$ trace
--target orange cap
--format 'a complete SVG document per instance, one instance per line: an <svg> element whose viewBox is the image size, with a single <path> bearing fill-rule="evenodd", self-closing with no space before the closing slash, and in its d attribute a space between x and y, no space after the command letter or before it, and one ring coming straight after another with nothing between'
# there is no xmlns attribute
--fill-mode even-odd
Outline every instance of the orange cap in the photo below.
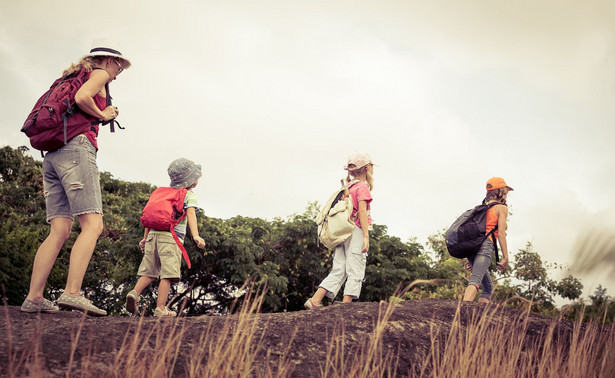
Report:
<svg viewBox="0 0 615 378"><path fill-rule="evenodd" d="M514 189L507 185L504 179L500 177L491 177L487 182L486 187L487 191L493 190L501 188L508 187L508 189L512 191Z"/></svg>

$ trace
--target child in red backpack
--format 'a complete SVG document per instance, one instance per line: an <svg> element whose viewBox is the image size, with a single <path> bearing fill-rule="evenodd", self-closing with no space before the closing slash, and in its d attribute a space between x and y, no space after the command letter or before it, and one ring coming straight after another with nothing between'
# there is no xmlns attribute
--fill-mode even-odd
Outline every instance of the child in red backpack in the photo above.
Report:
<svg viewBox="0 0 615 378"><path fill-rule="evenodd" d="M144 256L137 273L139 279L133 290L128 293L126 303L126 310L134 315L138 312L138 299L142 291L154 281L160 277L157 301L157 306L154 312L154 317L172 317L178 315L173 311L167 309L166 304L172 283L179 281L182 254L171 233L167 230L151 230L146 227L143 240L139 243ZM201 166L187 159L181 158L172 162L168 168L168 173L171 180L170 186L175 189L184 188L188 189L184 202L184 208L186 212L186 216L174 229L179 238L183 242L188 227L194 240L199 248L204 248L205 242L199 235L196 214L198 205L196 197L192 190L198 184L198 180L202 175Z"/></svg>

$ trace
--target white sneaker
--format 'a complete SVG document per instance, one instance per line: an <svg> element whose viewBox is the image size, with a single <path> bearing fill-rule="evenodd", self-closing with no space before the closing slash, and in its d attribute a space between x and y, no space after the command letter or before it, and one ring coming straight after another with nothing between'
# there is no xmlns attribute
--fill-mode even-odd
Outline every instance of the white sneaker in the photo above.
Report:
<svg viewBox="0 0 615 378"><path fill-rule="evenodd" d="M133 315L135 315L138 311L138 305L139 297L136 292L135 290L131 290L127 295L126 300L126 310Z"/></svg>
<svg viewBox="0 0 615 378"><path fill-rule="evenodd" d="M57 302L58 307L68 309L77 310L85 313L92 316L106 316L107 312L94 306L89 300L82 296L74 296L62 293Z"/></svg>
<svg viewBox="0 0 615 378"><path fill-rule="evenodd" d="M162 310L157 307L154 312L154 317L174 317L178 314L175 312L170 310L165 306Z"/></svg>
<svg viewBox="0 0 615 378"><path fill-rule="evenodd" d="M41 302L35 302L31 300L26 298L21 307L21 311L29 313L41 312L50 313L57 313L60 309L50 301L44 298Z"/></svg>

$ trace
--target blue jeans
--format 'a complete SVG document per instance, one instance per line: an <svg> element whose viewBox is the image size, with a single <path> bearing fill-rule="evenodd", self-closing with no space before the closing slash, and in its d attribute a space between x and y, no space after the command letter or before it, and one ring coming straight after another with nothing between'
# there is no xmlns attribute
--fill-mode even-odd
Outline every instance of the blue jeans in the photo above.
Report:
<svg viewBox="0 0 615 378"><path fill-rule="evenodd" d="M75 216L92 213L102 214L102 204L99 173L96 162L97 150L84 135L78 135L72 139L64 146L57 150L46 154L43 161L43 175L44 193L47 215L47 222L60 217L74 219Z"/></svg>
<svg viewBox="0 0 615 378"><path fill-rule="evenodd" d="M468 258L468 260L472 266L472 274L468 284L473 285L479 289L482 283L483 291L479 297L489 299L493 290L493 285L488 270L491 264L492 255L495 250L493 243L489 236L482 245L478 253Z"/></svg>

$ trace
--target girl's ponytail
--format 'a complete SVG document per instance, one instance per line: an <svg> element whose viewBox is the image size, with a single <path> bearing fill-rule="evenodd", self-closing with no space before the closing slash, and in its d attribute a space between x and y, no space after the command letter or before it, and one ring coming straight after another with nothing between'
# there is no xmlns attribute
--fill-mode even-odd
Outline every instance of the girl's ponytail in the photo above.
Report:
<svg viewBox="0 0 615 378"><path fill-rule="evenodd" d="M368 168L369 167L365 167L366 170L367 168L367 176L366 178L367 184L370 190L373 190L374 184L374 180L373 176L371 172Z"/></svg>
<svg viewBox="0 0 615 378"><path fill-rule="evenodd" d="M486 196L484 200L485 203L492 201L495 201L500 203L504 205L507 205L505 196L508 192L508 188L504 187L505 188L500 188L487 191Z"/></svg>

